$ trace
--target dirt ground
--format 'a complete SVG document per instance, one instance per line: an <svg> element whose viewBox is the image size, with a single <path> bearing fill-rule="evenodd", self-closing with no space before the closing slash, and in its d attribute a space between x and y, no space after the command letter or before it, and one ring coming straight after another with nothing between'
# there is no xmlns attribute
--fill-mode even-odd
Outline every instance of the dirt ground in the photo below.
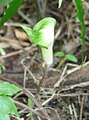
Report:
<svg viewBox="0 0 89 120"><path fill-rule="evenodd" d="M48 120L89 120L89 63L89 25L89 1L87 0L83 1L85 22L86 26L86 33L85 38L86 42L85 51L85 63L81 66L82 55L80 35L81 35L81 29L80 24L76 18L76 8L71 0L64 0L62 5L60 9L58 9L58 0L47 0L49 2L41 4L41 8L36 2L36 0L25 0L24 4L21 6L16 15L13 16L5 25L0 28L0 47L4 48L6 52L6 55L0 57L0 63L4 63L5 69L0 76L1 81L8 81L23 87L23 91L13 96L13 99L17 101L16 104L21 118L17 118L11 115L11 120L46 120L48 117ZM54 62L52 66L46 75L44 75L44 70L41 63L43 63L40 48L32 43L31 42L26 34L18 25L20 22L20 24L28 26L32 28L39 20L43 18L48 16L52 17L56 19L57 23L55 27L55 32L54 53L59 51L63 51L66 53L70 53L74 55L78 58L78 62L76 63L71 62L62 58L58 58L54 56ZM31 111L27 105L27 100L29 96L32 99L34 104ZM37 92L39 85L38 86L39 81L44 78L44 80L39 92ZM4 7L0 7L0 16L2 16L5 9ZM29 113L29 112L32 113L33 119Z"/></svg>

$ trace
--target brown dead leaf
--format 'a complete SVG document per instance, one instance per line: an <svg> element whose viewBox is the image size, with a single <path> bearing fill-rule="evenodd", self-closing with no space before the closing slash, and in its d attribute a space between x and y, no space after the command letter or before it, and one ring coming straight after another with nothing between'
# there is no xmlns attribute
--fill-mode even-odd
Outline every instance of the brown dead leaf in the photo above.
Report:
<svg viewBox="0 0 89 120"><path fill-rule="evenodd" d="M19 39L25 41L29 40L29 39L26 33L17 29L14 29L15 34L17 39Z"/></svg>

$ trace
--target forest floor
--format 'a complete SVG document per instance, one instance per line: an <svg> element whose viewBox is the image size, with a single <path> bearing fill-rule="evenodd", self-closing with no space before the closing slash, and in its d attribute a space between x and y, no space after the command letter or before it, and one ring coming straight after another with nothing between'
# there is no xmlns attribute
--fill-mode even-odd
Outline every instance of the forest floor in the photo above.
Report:
<svg viewBox="0 0 89 120"><path fill-rule="evenodd" d="M89 120L89 63L89 27L89 1L83 1L85 22L86 26L86 33L85 37L86 41L85 52L85 62L81 68L82 58L82 51L81 46L82 44L80 39L81 31L80 23L76 18L76 8L71 0L64 1L60 9L58 9L58 0L52 1L54 0L48 0L48 2L39 8L39 7L34 0L25 0L25 3L21 6L16 15L13 16L5 25L0 28L0 47L3 47L7 55L0 56L0 62L5 65L5 69L0 76L1 81L8 81L14 83L23 87L23 92L17 94L12 98L18 101L17 107L20 114L20 118L16 118L12 116L11 120L44 120L43 116L51 120ZM32 28L39 20L45 17L50 17L48 16L55 18L57 22L55 29L54 54L59 51L63 51L67 54L70 53L77 57L78 60L77 64L64 59L63 57L58 58L54 56L54 62L51 69L50 69L45 77L39 93L37 93L38 86L37 84L44 76L44 71L42 65L42 61L41 52L39 47L30 42L28 37L24 31L18 26L19 23L30 27ZM29 113L27 105L28 92L25 91L28 90L31 98L34 103L32 107L33 111L29 112L32 113L32 117ZM2 16L5 9L6 8L0 7L0 16Z"/></svg>

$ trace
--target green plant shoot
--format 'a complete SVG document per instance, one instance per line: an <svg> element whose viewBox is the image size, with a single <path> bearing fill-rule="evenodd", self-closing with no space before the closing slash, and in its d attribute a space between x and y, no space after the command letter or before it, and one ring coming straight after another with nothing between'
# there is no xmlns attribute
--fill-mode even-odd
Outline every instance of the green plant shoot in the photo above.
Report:
<svg viewBox="0 0 89 120"><path fill-rule="evenodd" d="M55 55L57 57L64 57L68 60L76 63L77 62L78 62L77 58L73 55L69 53L67 54L66 54L63 52L56 52Z"/></svg>
<svg viewBox="0 0 89 120"><path fill-rule="evenodd" d="M84 21L84 12L82 2L82 0L74 0L74 2L77 8L77 17L80 22L82 31L81 33L81 37L80 37L82 41L82 64L84 61L84 56L85 42L85 35L86 29Z"/></svg>
<svg viewBox="0 0 89 120"><path fill-rule="evenodd" d="M45 63L49 68L50 66L53 62L53 50L54 36L54 29L56 22L56 20L54 18L48 17L46 18L45 18L38 22L33 28L34 29L28 28L30 27L21 26L25 31L33 43L34 43L40 46L41 48L43 59Z"/></svg>

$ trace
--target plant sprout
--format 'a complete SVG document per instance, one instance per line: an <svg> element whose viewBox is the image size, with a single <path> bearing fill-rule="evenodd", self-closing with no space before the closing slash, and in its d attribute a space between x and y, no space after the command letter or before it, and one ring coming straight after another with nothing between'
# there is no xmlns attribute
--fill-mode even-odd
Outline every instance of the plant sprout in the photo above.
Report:
<svg viewBox="0 0 89 120"><path fill-rule="evenodd" d="M77 58L73 55L69 53L67 54L66 54L63 52L56 52L55 55L57 57L64 57L68 60L76 63L77 62L78 62Z"/></svg>
<svg viewBox="0 0 89 120"><path fill-rule="evenodd" d="M64 52L60 51L58 53L57 51L54 55L57 57L62 57L62 59L57 67L59 70L60 68L67 60L77 63L78 61L78 59L73 55L69 53L65 54Z"/></svg>
<svg viewBox="0 0 89 120"><path fill-rule="evenodd" d="M34 43L40 46L41 48L43 59L45 63L47 66L48 67L50 67L53 62L53 50L54 36L54 29L56 22L56 20L55 19L51 17L46 17L48 18L45 18L38 22L33 28L34 29L28 28L30 27L21 26L25 31L33 43Z"/></svg>

